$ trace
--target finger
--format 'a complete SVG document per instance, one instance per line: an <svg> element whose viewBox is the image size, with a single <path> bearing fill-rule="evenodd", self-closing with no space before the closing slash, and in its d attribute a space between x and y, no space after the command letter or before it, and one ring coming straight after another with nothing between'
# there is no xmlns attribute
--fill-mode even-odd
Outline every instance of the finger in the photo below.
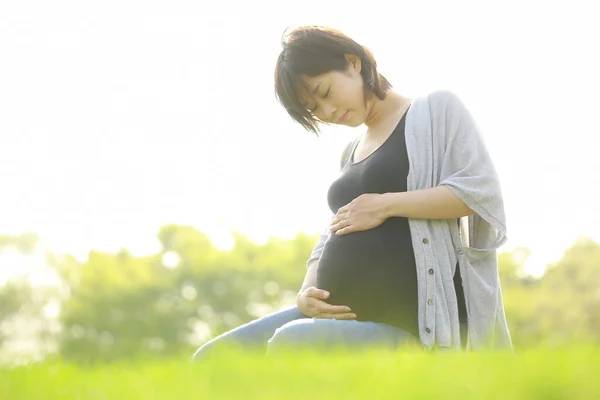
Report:
<svg viewBox="0 0 600 400"><path fill-rule="evenodd" d="M354 225L351 223L347 223L349 224L341 224L345 226L342 226L338 229L334 231L336 235L342 235L350 233L358 230L358 228Z"/></svg>
<svg viewBox="0 0 600 400"><path fill-rule="evenodd" d="M345 306L341 305L331 305L321 300L313 299L310 305L315 311L315 312L328 314L347 313L352 311L350 307Z"/></svg>
<svg viewBox="0 0 600 400"><path fill-rule="evenodd" d="M333 225L332 224L331 231L337 232L338 230L346 228L352 225L352 223L347 219L345 219Z"/></svg>
<svg viewBox="0 0 600 400"><path fill-rule="evenodd" d="M332 232L336 232L337 230L341 229L340 223L338 222L334 223L332 223L330 227L330 231Z"/></svg>
<svg viewBox="0 0 600 400"><path fill-rule="evenodd" d="M334 219L332 222L332 223L336 223L338 222L345 217L347 217L347 215L349 211L348 206L344 206L344 207L339 208L334 217Z"/></svg>
<svg viewBox="0 0 600 400"><path fill-rule="evenodd" d="M335 314L321 313L323 314L318 314L315 318L331 319L342 320L351 320L356 319L356 315L353 313L339 313Z"/></svg>
<svg viewBox="0 0 600 400"><path fill-rule="evenodd" d="M349 211L348 206L347 204L346 206L339 208L336 214L337 216L341 216Z"/></svg>
<svg viewBox="0 0 600 400"><path fill-rule="evenodd" d="M323 312L326 313L331 314L348 313L352 311L350 307L344 306L330 305L326 303L325 302L326 306L324 307L323 308Z"/></svg>
<svg viewBox="0 0 600 400"><path fill-rule="evenodd" d="M332 221L331 220L330 226L333 226L341 222L342 221L342 217L340 215L336 215Z"/></svg>
<svg viewBox="0 0 600 400"><path fill-rule="evenodd" d="M356 231L356 229L354 227L350 226L336 231L335 232L336 235L344 235Z"/></svg>
<svg viewBox="0 0 600 400"><path fill-rule="evenodd" d="M309 287L305 292L307 297L311 297L319 299L324 299L328 298L330 294L325 290L319 289L315 287Z"/></svg>

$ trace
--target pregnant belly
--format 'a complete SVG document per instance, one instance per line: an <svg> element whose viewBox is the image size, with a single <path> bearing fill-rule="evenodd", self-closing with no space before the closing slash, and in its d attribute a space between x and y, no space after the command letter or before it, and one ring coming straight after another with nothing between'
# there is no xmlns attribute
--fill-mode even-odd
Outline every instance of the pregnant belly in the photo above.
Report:
<svg viewBox="0 0 600 400"><path fill-rule="evenodd" d="M404 297L414 295L400 289L407 284L400 285L401 280L413 280L416 289L416 272L413 264L404 262L412 256L412 249L402 248L397 242L391 243L386 243L380 240L367 240L373 238L363 237L357 233L346 236L332 236L326 245L319 263L316 275L316 284L318 288L330 291L330 296L327 302L334 305L344 305L350 307L356 314L359 320L381 320L380 315L385 312L397 315L406 302Z"/></svg>

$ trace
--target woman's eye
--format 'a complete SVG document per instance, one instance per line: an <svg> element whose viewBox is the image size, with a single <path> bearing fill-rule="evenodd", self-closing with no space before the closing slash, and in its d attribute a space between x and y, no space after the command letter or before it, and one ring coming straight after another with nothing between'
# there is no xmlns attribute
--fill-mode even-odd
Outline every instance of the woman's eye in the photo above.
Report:
<svg viewBox="0 0 600 400"><path fill-rule="evenodd" d="M329 97L331 89L332 88L328 88L327 92L322 96L322 98L326 98ZM314 108L310 109L308 109L309 112L314 114L317 110L318 109L318 105L317 104Z"/></svg>

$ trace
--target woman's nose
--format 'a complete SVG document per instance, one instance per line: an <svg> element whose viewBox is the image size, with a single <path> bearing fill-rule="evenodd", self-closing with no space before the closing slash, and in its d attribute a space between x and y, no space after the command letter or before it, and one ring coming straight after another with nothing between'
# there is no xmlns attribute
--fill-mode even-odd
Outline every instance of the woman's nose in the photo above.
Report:
<svg viewBox="0 0 600 400"><path fill-rule="evenodd" d="M331 105L325 104L322 107L323 110L327 120L331 120L332 118L332 117L336 111L336 107Z"/></svg>

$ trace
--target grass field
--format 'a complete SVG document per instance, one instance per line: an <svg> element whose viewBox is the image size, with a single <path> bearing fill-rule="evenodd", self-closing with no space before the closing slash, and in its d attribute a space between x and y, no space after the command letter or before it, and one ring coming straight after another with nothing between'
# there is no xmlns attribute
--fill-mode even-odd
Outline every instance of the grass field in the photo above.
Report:
<svg viewBox="0 0 600 400"><path fill-rule="evenodd" d="M357 355L337 354L326 355L310 352L268 359L247 353L226 354L206 364L190 364L187 358L131 363L124 362L86 367L57 362L0 369L0 400L143 399L300 399L304 400L323 399L600 399L600 347L581 347L567 349L551 350L533 350L512 355L504 354L464 354L408 352L392 354L374 351Z"/></svg>

